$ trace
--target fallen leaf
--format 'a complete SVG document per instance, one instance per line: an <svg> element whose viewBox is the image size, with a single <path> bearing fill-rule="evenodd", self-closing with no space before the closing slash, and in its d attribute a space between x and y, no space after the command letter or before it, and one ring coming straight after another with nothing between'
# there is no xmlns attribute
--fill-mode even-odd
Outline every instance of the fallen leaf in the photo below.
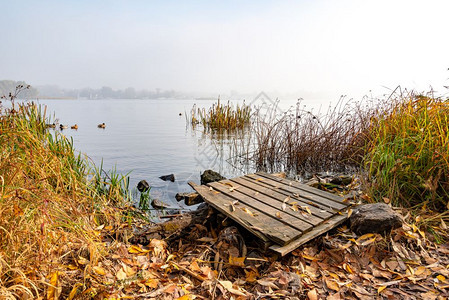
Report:
<svg viewBox="0 0 449 300"><path fill-rule="evenodd" d="M135 245L131 245L128 249L128 252L134 254L144 254L150 252L150 250L145 250L141 248L140 247Z"/></svg>
<svg viewBox="0 0 449 300"><path fill-rule="evenodd" d="M311 215L312 214L308 206L301 206L301 208L307 212L307 213Z"/></svg>
<svg viewBox="0 0 449 300"><path fill-rule="evenodd" d="M192 261L194 262L191 262L189 267L192 271L197 272L201 272L201 270L196 260Z"/></svg>
<svg viewBox="0 0 449 300"><path fill-rule="evenodd" d="M281 219L282 218L280 212L276 212L276 214L275 214L277 218Z"/></svg>
<svg viewBox="0 0 449 300"><path fill-rule="evenodd" d="M217 239L216 238L208 237L203 237L196 240L199 242L215 242Z"/></svg>
<svg viewBox="0 0 449 300"><path fill-rule="evenodd" d="M258 275L258 273L252 270L248 272L246 271L245 270L246 274L246 279L245 277L246 282L252 283L256 282Z"/></svg>
<svg viewBox="0 0 449 300"><path fill-rule="evenodd" d="M219 281L221 280L217 281L227 290L231 293L240 296L247 296L246 294L241 291L237 289L234 289L232 283L229 281Z"/></svg>
<svg viewBox="0 0 449 300"><path fill-rule="evenodd" d="M100 275L105 275L106 273L106 272L103 268L98 266L95 266L92 268L94 272Z"/></svg>
<svg viewBox="0 0 449 300"><path fill-rule="evenodd" d="M352 209L348 209L348 218L350 218L353 212L353 210Z"/></svg>
<svg viewBox="0 0 449 300"><path fill-rule="evenodd" d="M269 287L275 289L279 289L272 281L260 279L261 280L257 280L257 284L258 283L263 286Z"/></svg>
<svg viewBox="0 0 449 300"><path fill-rule="evenodd" d="M336 281L328 279L325 279L326 285L328 288L338 292L340 289L338 283Z"/></svg>
<svg viewBox="0 0 449 300"><path fill-rule="evenodd" d="M385 197L383 197L383 199L384 203L389 204L391 201L389 198Z"/></svg>
<svg viewBox="0 0 449 300"><path fill-rule="evenodd" d="M242 208L240 209L251 216L255 216L254 215L248 208L244 207Z"/></svg>
<svg viewBox="0 0 449 300"><path fill-rule="evenodd" d="M47 295L47 299L57 300L59 297L62 288L59 283L60 283L59 278L60 273L57 271L53 273L50 278L50 285L48 288Z"/></svg>
<svg viewBox="0 0 449 300"><path fill-rule="evenodd" d="M379 295L383 290L387 289L386 288L386 286L380 286L377 291Z"/></svg>
<svg viewBox="0 0 449 300"><path fill-rule="evenodd" d="M376 237L374 237L370 239L365 241L360 244L362 246L366 246L372 243L376 240Z"/></svg>
<svg viewBox="0 0 449 300"><path fill-rule="evenodd" d="M245 267L245 261L246 257L235 257L231 255L229 257L229 264L233 266L242 267L242 268Z"/></svg>
<svg viewBox="0 0 449 300"><path fill-rule="evenodd" d="M444 230L447 230L447 226L443 219L441 219L441 221L440 228Z"/></svg>
<svg viewBox="0 0 449 300"><path fill-rule="evenodd" d="M149 287L154 289L158 287L159 279L150 278L148 279L144 282L144 286L145 285Z"/></svg>
<svg viewBox="0 0 449 300"><path fill-rule="evenodd" d="M117 272L116 276L118 280L123 280L127 278L127 276L123 269L122 268Z"/></svg>
<svg viewBox="0 0 449 300"><path fill-rule="evenodd" d="M318 297L316 289L312 289L314 290L310 290L307 294L308 299L311 300L318 300Z"/></svg>

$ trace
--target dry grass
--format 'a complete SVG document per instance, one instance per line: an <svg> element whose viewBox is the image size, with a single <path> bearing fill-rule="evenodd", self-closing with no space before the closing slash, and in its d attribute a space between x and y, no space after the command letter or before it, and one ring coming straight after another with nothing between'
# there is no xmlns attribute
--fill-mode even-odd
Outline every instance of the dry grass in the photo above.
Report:
<svg viewBox="0 0 449 300"><path fill-rule="evenodd" d="M49 299L61 293L68 296L75 279L71 277L71 268L84 267L87 275L107 250L101 240L97 226L114 226L124 217L118 207L124 205L127 197L124 186L125 180L116 175L115 182L101 178L100 173L92 171L83 157L75 154L72 143L60 134L51 135L46 129L45 111L33 104L18 105L13 103L10 109L0 108L0 259L0 295L5 297L9 295L21 299L31 299L46 295ZM79 283L88 289L89 280ZM14 101L14 94L10 100Z"/></svg>
<svg viewBox="0 0 449 300"><path fill-rule="evenodd" d="M345 171L358 169L363 158L362 147L365 145L370 124L369 119L381 109L379 103L372 101L365 101L366 106L362 107L359 103L347 101L343 97L336 105L323 114L315 114L305 109L299 100L294 108L280 115L276 107L272 107L268 110L260 108L255 111L252 123L251 136L242 144L237 145L234 150L234 154L247 158L250 162L255 164L257 169L272 172L286 171L292 174L301 174L325 171Z"/></svg>
<svg viewBox="0 0 449 300"><path fill-rule="evenodd" d="M359 173L367 177L365 191L373 201L390 201L395 205L407 207L426 204L432 209L443 211L448 208L449 186L449 101L434 97L431 93L425 96L406 91L402 92L398 87L387 99L365 99L360 103L341 99L338 104L323 114L315 114L301 106L300 102L292 109L280 115L275 107L268 111L259 109L253 114L251 134L234 146L233 153L239 159L245 159L256 166L257 170L272 172L286 171L293 175L301 175L326 171Z"/></svg>
<svg viewBox="0 0 449 300"><path fill-rule="evenodd" d="M237 105L234 107L228 100L227 104L221 104L219 98L217 103L213 104L209 110L197 108L195 104L191 110L190 123L194 126L200 123L202 124L204 129L209 130L211 129L220 131L225 130L229 130L242 129L250 123L251 112L251 108L243 103L242 106Z"/></svg>

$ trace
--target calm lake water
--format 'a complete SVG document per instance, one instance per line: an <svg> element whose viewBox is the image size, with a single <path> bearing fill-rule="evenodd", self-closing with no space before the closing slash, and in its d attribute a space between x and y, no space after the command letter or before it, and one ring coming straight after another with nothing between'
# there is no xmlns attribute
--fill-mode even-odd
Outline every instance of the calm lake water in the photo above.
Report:
<svg viewBox="0 0 449 300"><path fill-rule="evenodd" d="M176 193L193 191L188 185L188 181L200 182L200 174L207 169L212 169L227 177L240 175L249 170L235 168L227 162L229 155L229 145L233 140L231 136L218 139L204 132L200 126L193 130L186 120L186 113L189 114L194 102L199 107L209 108L215 101L210 100L175 100L171 99L163 100L123 100L109 99L107 100L38 100L37 102L47 106L47 116L53 116L62 124L71 126L77 124L78 130L66 129L61 132L65 135L73 138L75 148L87 156L98 166L103 162L103 168L106 172L116 167L117 172L124 174L129 173L131 187L135 187L140 180L144 179L148 181L151 187L150 195L174 207L188 208L183 206L183 202L177 203L174 197ZM175 182L164 182L158 177L167 174L175 174ZM107 125L105 129L98 128L97 125L103 122Z"/></svg>
<svg viewBox="0 0 449 300"><path fill-rule="evenodd" d="M109 171L115 168L118 173L129 174L131 187L135 188L138 182L143 179L149 182L151 188L150 195L168 204L174 208L191 209L182 202L178 203L175 199L176 193L193 191L187 183L189 181L200 182L200 174L207 169L212 169L229 178L256 171L250 166L234 165L236 161L230 160L230 147L238 137L231 135L218 137L204 132L201 126L192 129L186 119L195 103L200 108L209 109L216 100L177 100L173 99L141 100L132 99L80 100L41 100L36 101L47 106L47 115L70 128L62 131L65 136L73 138L75 148L87 156L97 167L103 162L103 170ZM297 102L293 100L280 102L280 111L285 111ZM163 182L158 176L175 174L175 182ZM251 102L252 106L265 102L264 98ZM97 125L103 122L107 125L105 129L98 128ZM78 124L78 130L71 130L70 125ZM243 101L232 101L234 105Z"/></svg>

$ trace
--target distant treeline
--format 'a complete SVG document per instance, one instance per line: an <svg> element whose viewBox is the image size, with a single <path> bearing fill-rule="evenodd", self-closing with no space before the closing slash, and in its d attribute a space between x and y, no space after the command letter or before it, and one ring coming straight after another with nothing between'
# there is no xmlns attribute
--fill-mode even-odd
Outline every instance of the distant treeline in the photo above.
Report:
<svg viewBox="0 0 449 300"><path fill-rule="evenodd" d="M30 98L58 98L62 99L67 98L102 99L144 99L167 98L182 98L184 95L173 90L163 90L159 89L151 90L137 90L133 87L129 87L123 90L115 90L110 87L105 86L98 89L89 88L75 89L64 89L54 85L47 85L43 86L31 86L30 89L23 91L19 94L19 98L29 99ZM13 93L18 85L28 85L25 81L0 80L0 96L7 96L11 93Z"/></svg>
<svg viewBox="0 0 449 300"><path fill-rule="evenodd" d="M10 93L14 94L15 91L17 86L21 85L25 86L29 85L26 82L22 81L5 80L1 80L0 83L0 96L4 96L8 97ZM37 89L33 87L28 88L30 89L26 89L20 92L19 97L24 99L35 98L37 97L39 93Z"/></svg>
<svg viewBox="0 0 449 300"><path fill-rule="evenodd" d="M98 89L89 88L75 89L62 89L57 86L52 86L49 85L45 86L38 86L39 94L39 98L73 98L96 99L134 99L175 98L180 95L173 90L166 91L159 89L153 91L147 90L137 90L133 87L129 87L123 90L119 89L115 90L110 87L105 86Z"/></svg>

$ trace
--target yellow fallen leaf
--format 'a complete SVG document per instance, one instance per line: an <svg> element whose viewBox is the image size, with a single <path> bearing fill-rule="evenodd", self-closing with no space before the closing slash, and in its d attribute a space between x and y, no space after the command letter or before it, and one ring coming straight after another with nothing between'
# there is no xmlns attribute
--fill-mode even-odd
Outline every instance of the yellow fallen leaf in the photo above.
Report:
<svg viewBox="0 0 449 300"><path fill-rule="evenodd" d="M76 295L77 297L78 292L78 288L82 286L82 283L78 283L80 282L76 283L75 284L67 298L67 300L71 300L75 298Z"/></svg>
<svg viewBox="0 0 449 300"><path fill-rule="evenodd" d="M275 214L277 218L281 219L282 218L280 212L276 212L276 214Z"/></svg>
<svg viewBox="0 0 449 300"><path fill-rule="evenodd" d="M175 299L179 300L191 300L196 298L196 296L190 294L186 294L178 298Z"/></svg>
<svg viewBox="0 0 449 300"><path fill-rule="evenodd" d="M361 236L357 239L359 241L367 239L375 235L372 233L368 233L366 234L365 234Z"/></svg>
<svg viewBox="0 0 449 300"><path fill-rule="evenodd" d="M123 280L127 278L127 276L123 269L122 268L117 272L116 276L118 280Z"/></svg>
<svg viewBox="0 0 449 300"><path fill-rule="evenodd" d="M441 282L445 282L446 280L446 278L442 275L438 275L436 278Z"/></svg>
<svg viewBox="0 0 449 300"><path fill-rule="evenodd" d="M389 198L385 197L383 197L383 199L384 203L389 204L391 201Z"/></svg>
<svg viewBox="0 0 449 300"><path fill-rule="evenodd" d="M376 237L374 237L370 239L365 241L360 244L362 246L366 246L372 243L376 240Z"/></svg>
<svg viewBox="0 0 449 300"><path fill-rule="evenodd" d="M149 287L154 289L158 287L159 279L150 278L146 280L144 284Z"/></svg>
<svg viewBox="0 0 449 300"><path fill-rule="evenodd" d="M307 212L307 213L311 215L312 214L308 206L301 206L301 208Z"/></svg>
<svg viewBox="0 0 449 300"><path fill-rule="evenodd" d="M350 266L349 265L349 264L344 263L343 265L344 271L345 269L348 273L352 274L354 273Z"/></svg>
<svg viewBox="0 0 449 300"><path fill-rule="evenodd" d="M106 272L103 268L98 266L94 266L93 269L94 272L100 275L105 275L106 273Z"/></svg>
<svg viewBox="0 0 449 300"><path fill-rule="evenodd" d="M305 259L312 261L316 261L319 260L315 257L303 254L301 256Z"/></svg>
<svg viewBox="0 0 449 300"><path fill-rule="evenodd" d="M140 247L135 245L131 245L128 249L128 252L134 254L144 254L150 252L150 250L146 250L141 248Z"/></svg>
<svg viewBox="0 0 449 300"><path fill-rule="evenodd" d="M378 289L378 293L379 295L382 291L386 289L386 286L380 286Z"/></svg>
<svg viewBox="0 0 449 300"><path fill-rule="evenodd" d="M348 209L348 218L350 218L353 212L353 210L352 209Z"/></svg>
<svg viewBox="0 0 449 300"><path fill-rule="evenodd" d="M242 268L245 267L245 261L246 257L235 257L231 255L229 257L229 264L233 266L242 267Z"/></svg>
<svg viewBox="0 0 449 300"><path fill-rule="evenodd" d="M50 300L57 300L59 297L61 291L61 287L59 283L59 275L60 275L58 271L57 271L53 273L50 278L50 285L48 288L47 295L47 299Z"/></svg>
<svg viewBox="0 0 449 300"><path fill-rule="evenodd" d="M248 214L252 216L254 216L254 215L248 208L244 207L240 209L243 209L241 210Z"/></svg>

